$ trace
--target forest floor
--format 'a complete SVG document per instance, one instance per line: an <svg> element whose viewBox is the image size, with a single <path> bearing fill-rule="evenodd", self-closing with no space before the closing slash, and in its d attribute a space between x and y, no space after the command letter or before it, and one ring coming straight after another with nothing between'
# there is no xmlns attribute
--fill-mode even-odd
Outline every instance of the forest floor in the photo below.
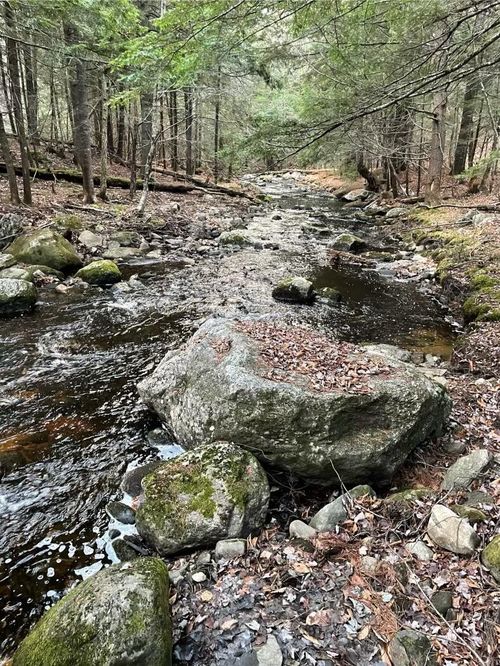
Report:
<svg viewBox="0 0 500 666"><path fill-rule="evenodd" d="M462 453L485 447L500 461L499 413L500 321L472 321L460 338L445 376L454 404L448 433L436 446L417 449L394 480L394 489L427 487L431 493L410 503L390 503L381 498L364 498L353 501L348 520L334 533L323 534L311 541L289 538L288 525L294 519L308 520L327 501L329 493L279 475L273 479L270 519L265 530L257 537L248 539L246 555L229 562L215 561L205 552L172 558L172 606L177 663L215 664L214 652L223 646L227 655L249 652L233 662L242 666L257 664L254 647L264 644L271 629L278 638L285 664L391 664L387 646L399 628L410 627L430 637L440 666L494 666L498 659L500 597L494 580L482 567L479 554L466 559L437 548L429 562L411 556L405 546L423 537L432 506L439 500L459 504L468 498L466 491L441 491L440 485L445 469ZM457 314L475 291L486 288L477 298L494 313L496 293L490 282L498 277L499 227L493 219L462 227L459 223L467 210L445 208L430 212L417 208L404 220L396 219L382 231L414 241L437 262L439 276ZM37 209L20 211L37 226L57 222L77 237L80 229L117 223L119 227L186 238L193 218L207 212L207 197L196 191L188 195L151 193L147 216L138 219L130 205L127 190L110 188L109 203L82 208L79 203L80 186L60 182L54 185L36 182L33 187ZM500 524L500 480L494 466L468 489L485 493L482 509L488 517L475 525L483 547L498 531ZM231 215L243 215L251 201L217 196L211 203ZM336 189L346 183L333 174L306 177L323 189ZM435 606L437 592L450 593L449 608L442 614ZM172 259L198 255L194 245L173 251ZM457 205L473 208L479 200L457 198ZM217 228L218 220L211 215L201 226ZM484 310L470 313L468 319L480 318ZM15 210L9 206L2 206L2 213ZM452 234L448 242L441 234Z"/></svg>

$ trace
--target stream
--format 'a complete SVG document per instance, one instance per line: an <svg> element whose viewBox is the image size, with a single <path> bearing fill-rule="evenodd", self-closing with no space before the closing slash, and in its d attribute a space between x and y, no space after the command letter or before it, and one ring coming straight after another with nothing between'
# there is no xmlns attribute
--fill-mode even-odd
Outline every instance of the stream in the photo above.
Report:
<svg viewBox="0 0 500 666"><path fill-rule="evenodd" d="M116 559L111 543L112 530L126 532L128 528L110 520L105 510L108 501L121 498L120 482L126 470L159 457L169 457L180 451L140 402L135 388L139 379L151 372L163 355L186 340L204 318L213 314L275 313L318 326L350 341L391 343L414 351L449 358L453 341L453 324L428 283L397 279L381 266L374 268L331 266L325 253L332 236L345 230L378 240L378 230L369 222L358 219L354 210L346 211L333 196L308 190L292 177L250 178L268 196L268 204L250 209L246 218L249 246L221 250L213 240L192 266L166 260L140 261L122 266L126 278L137 273L140 279L130 291L90 289L56 293L52 287L42 289L39 304L32 315L0 321L0 600L0 654L9 654L36 618L74 582ZM320 299L314 306L298 306L276 303L271 297L272 286L287 273L311 278L316 288L335 287L342 294L342 302L333 305Z"/></svg>

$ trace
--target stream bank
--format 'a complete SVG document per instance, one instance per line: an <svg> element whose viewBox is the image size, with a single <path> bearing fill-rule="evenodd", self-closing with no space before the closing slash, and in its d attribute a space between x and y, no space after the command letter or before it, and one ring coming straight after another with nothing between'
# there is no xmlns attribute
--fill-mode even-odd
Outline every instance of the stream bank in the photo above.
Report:
<svg viewBox="0 0 500 666"><path fill-rule="evenodd" d="M135 383L149 373L166 350L177 348L207 315L235 315L273 312L292 322L299 321L349 341L393 343L413 351L415 360L431 369L450 356L454 329L427 273L400 280L389 260L360 268L350 262L331 267L328 246L337 233L352 230L369 238L374 246L401 244L397 239L387 239L376 226L345 213L335 198L310 192L294 179L274 178L257 181L271 199L271 207L229 212L226 207L200 215L179 244L172 243L177 234L147 230L160 236L160 260L139 258L123 266L126 276L138 272L140 285L129 283L130 290L99 291L72 286L65 295L44 290L41 303L33 315L1 325L11 369L5 394L7 423L12 431L3 450L15 454L2 479L2 494L9 519L4 539L3 590L8 599L8 621L24 634L32 611L35 616L76 577L90 573L117 556L110 544L110 530L128 531L121 525L107 523L105 504L115 495L123 471L155 457L147 439L166 456L176 451L163 429L155 429L153 419L136 400ZM292 517L305 518L316 502L305 486L276 478L276 488L289 485L289 493L275 493L269 526L235 573L200 554L174 562L174 571L181 572L174 613L179 663L207 663L217 643L221 652L212 663L224 663L247 649L254 639L264 641L271 622L256 619L250 606L247 625L230 622L223 610L227 601L234 600L234 586L241 590L242 606L232 605L232 612L241 613L248 602L243 572L261 569L267 557L269 576L277 565L290 575L286 528ZM291 553L295 574L265 590L257 579L254 594L263 601L260 612L273 615L270 599L276 598L276 623L284 603L276 591L286 587L294 623L300 615L300 595L290 598L297 586L312 595L314 610L332 601L333 589L325 589L322 598L313 595L325 585L325 569L302 581L303 577L317 568L316 555L300 548ZM309 277L317 288L335 287L343 298L337 306L321 299L312 307L283 304L272 300L272 287L288 273ZM298 663L331 644L332 636L315 637L317 625L311 618L305 636L296 647ZM366 612L352 601L357 623L348 632L349 621L339 617L336 639L344 640L343 654L349 654ZM343 564L327 559L332 575L340 568L339 594L352 579L354 565L345 557ZM368 545L346 547L351 538L325 543L325 552L357 552ZM358 663L367 663L379 653L375 640L361 644ZM237 242L223 247L211 230L236 233ZM211 621L192 615L203 593ZM201 567L208 582L192 594L193 576ZM221 596L214 594L212 585L221 575ZM11 632L4 645L8 648L16 641ZM320 493L316 501L318 509L326 500ZM411 252L395 260L411 259ZM363 593L359 585L353 599ZM368 539L369 525L362 525Z"/></svg>

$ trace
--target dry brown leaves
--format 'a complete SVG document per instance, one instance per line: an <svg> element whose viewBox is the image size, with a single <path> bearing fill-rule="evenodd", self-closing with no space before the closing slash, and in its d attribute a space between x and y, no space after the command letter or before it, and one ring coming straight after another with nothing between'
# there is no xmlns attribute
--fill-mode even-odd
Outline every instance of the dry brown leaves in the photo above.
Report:
<svg viewBox="0 0 500 666"><path fill-rule="evenodd" d="M388 378L395 371L383 363L365 354L353 344L329 339L324 335L304 326L292 326L260 321L258 322L237 322L236 327L258 343L262 363L264 367L263 376L274 381L293 382L302 377L309 389L318 392L371 393L369 382L373 376Z"/></svg>

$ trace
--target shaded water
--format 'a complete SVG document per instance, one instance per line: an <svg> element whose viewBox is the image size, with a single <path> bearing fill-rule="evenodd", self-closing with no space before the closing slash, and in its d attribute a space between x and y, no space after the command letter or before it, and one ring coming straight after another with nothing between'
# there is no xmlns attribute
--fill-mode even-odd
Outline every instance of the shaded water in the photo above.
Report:
<svg viewBox="0 0 500 666"><path fill-rule="evenodd" d="M201 260L192 270L164 263L124 267L126 273L139 272L145 288L122 294L92 289L60 295L48 289L41 291L41 302L32 316L0 321L0 615L0 654L10 652L35 618L86 568L93 570L108 560L103 536L109 523L104 506L116 495L126 466L139 464L157 456L145 437L156 422L139 402L135 386L140 378L150 372L167 350L176 347L191 334L197 318L206 314L204 296L213 288L221 258L214 256ZM345 339L396 343L406 347L447 354L451 344L451 329L441 309L413 283L397 282L372 271L330 268L302 258L316 287L335 286L344 296L340 306L317 305L309 310ZM309 216L338 228L356 228L354 217L341 213L335 198L305 192L293 182L278 181L260 184L274 200L275 211L307 211ZM279 256L282 261L308 254L303 248L314 246L314 240L303 239L305 244ZM190 292L199 298L185 298Z"/></svg>

